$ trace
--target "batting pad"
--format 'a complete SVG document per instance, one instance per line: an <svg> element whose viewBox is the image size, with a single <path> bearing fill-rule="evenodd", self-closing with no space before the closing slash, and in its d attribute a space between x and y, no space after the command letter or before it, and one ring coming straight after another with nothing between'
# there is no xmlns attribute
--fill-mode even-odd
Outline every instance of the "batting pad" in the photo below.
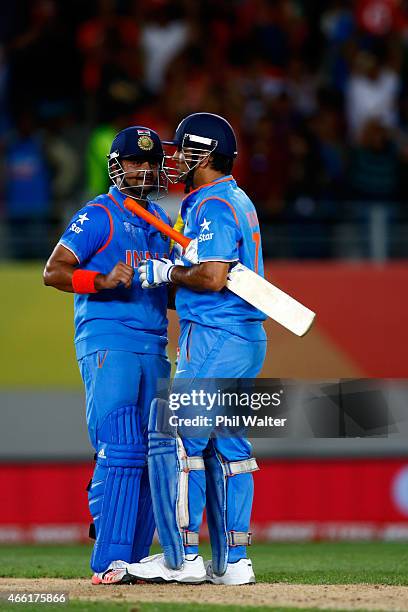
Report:
<svg viewBox="0 0 408 612"><path fill-rule="evenodd" d="M206 500L207 519L212 551L212 564L216 575L222 575L226 572L228 562L232 563L246 557L246 546L250 544L250 536L249 529L254 489L252 472L259 468L254 458L237 461L226 462L210 443L209 447L204 456L206 475L206 487L207 491Z"/></svg>
<svg viewBox="0 0 408 612"><path fill-rule="evenodd" d="M132 563L135 541L137 544L137 518L139 510L139 502L140 486L143 470L146 464L146 446L142 442L137 406L126 406L118 409L109 414L100 428L98 434L97 462L88 495L90 511L95 524L96 540L91 559L91 568L96 572L103 572L113 560L121 559Z"/></svg>
<svg viewBox="0 0 408 612"><path fill-rule="evenodd" d="M189 498L188 491L190 472L196 470L204 470L204 463L202 457L187 457L181 440L177 435L175 428L169 426L168 411L168 403L164 400L156 399L152 401L149 425L149 440L148 465L153 506L159 538L167 564L173 569L180 569L183 565L185 557L184 546L198 546L198 532L189 531Z"/></svg>

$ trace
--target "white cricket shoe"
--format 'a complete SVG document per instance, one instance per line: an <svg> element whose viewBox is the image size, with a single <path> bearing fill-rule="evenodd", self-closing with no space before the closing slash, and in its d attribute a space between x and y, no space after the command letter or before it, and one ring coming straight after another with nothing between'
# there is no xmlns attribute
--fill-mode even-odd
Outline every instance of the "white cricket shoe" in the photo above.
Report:
<svg viewBox="0 0 408 612"><path fill-rule="evenodd" d="M167 583L200 584L207 582L205 566L202 557L198 555L191 559L185 559L182 569L176 570L172 569L167 566L163 554L157 554L142 559L139 563L127 564L127 572L133 580L133 582L142 581L156 583Z"/></svg>
<svg viewBox="0 0 408 612"><path fill-rule="evenodd" d="M106 584L129 584L131 580L126 571L127 563L123 561L113 561L104 572L95 573L92 577L91 581L93 585Z"/></svg>
<svg viewBox="0 0 408 612"><path fill-rule="evenodd" d="M214 573L211 560L205 562L207 581L213 584L222 585L237 585L252 584L256 582L251 560L245 558L233 563L228 563L226 572L221 576Z"/></svg>

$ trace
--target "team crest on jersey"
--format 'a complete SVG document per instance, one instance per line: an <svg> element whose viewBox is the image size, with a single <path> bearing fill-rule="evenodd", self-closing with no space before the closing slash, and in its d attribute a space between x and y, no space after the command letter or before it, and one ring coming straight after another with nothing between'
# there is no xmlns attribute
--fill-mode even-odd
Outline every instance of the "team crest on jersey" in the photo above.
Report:
<svg viewBox="0 0 408 612"><path fill-rule="evenodd" d="M150 136L146 135L141 135L138 140L138 147L144 151L149 151L153 148L154 144L153 141Z"/></svg>

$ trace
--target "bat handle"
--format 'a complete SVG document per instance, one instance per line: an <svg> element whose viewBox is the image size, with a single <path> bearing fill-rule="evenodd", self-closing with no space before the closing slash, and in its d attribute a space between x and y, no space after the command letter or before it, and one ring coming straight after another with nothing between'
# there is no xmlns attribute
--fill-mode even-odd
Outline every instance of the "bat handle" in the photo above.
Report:
<svg viewBox="0 0 408 612"><path fill-rule="evenodd" d="M134 200L130 198L125 198L124 204L126 208L152 225L186 249L192 239L185 236L173 228L162 220L151 213L141 206Z"/></svg>

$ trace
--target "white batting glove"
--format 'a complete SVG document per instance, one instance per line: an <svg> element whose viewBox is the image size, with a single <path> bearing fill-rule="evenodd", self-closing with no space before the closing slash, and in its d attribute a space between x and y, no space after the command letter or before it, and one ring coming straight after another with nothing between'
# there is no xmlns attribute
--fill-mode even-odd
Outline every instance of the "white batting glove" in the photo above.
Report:
<svg viewBox="0 0 408 612"><path fill-rule="evenodd" d="M138 267L139 279L143 288L145 289L157 287L171 282L170 274L175 265L170 259L149 259L147 260L143 260Z"/></svg>
<svg viewBox="0 0 408 612"><path fill-rule="evenodd" d="M175 242L174 247L175 259L175 264L183 266L187 263L199 264L197 248L198 249L197 237L191 241L186 249L185 249Z"/></svg>
<svg viewBox="0 0 408 612"><path fill-rule="evenodd" d="M197 238L191 240L189 244L183 253L183 258L184 258L189 262L193 264L197 264L199 263L198 254L198 243Z"/></svg>

